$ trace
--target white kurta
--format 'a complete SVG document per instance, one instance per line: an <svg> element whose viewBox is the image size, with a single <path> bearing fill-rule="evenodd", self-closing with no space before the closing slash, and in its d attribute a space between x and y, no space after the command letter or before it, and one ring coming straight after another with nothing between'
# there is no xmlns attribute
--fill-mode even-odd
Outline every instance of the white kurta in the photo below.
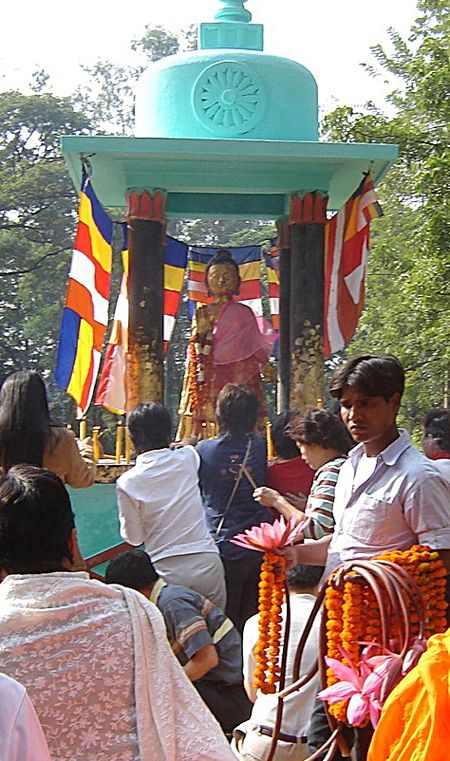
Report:
<svg viewBox="0 0 450 761"><path fill-rule="evenodd" d="M218 725L183 672L167 643L164 623L159 611L139 593L117 586L109 586L90 580L86 573L57 573L8 576L0 585L0 661L3 671L23 683L30 694L47 739L51 755L59 761L231 761L233 756Z"/></svg>

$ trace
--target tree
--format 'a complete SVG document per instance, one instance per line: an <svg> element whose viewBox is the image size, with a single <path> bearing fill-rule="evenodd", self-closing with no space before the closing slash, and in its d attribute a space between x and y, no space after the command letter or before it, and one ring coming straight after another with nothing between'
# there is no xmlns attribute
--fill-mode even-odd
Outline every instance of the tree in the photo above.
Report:
<svg viewBox="0 0 450 761"><path fill-rule="evenodd" d="M86 83L78 88L73 97L74 106L88 117L91 125L98 133L129 135L133 133L134 119L134 86L148 64L184 50L196 49L196 37L194 40L194 26L189 27L177 35L159 26L152 27L147 25L142 37L131 42L131 49L135 55L131 66L122 66L100 59L91 67L85 66L81 67L88 77Z"/></svg>
<svg viewBox="0 0 450 761"><path fill-rule="evenodd" d="M374 223L368 274L367 307L361 319L358 331L347 351L351 353L382 352L397 354L407 369L407 386L403 415L409 425L418 426L426 411L444 403L444 386L448 383L450 322L448 306L450 302L450 265L448 247L450 236L450 156L449 139L450 105L444 94L450 92L450 18L447 4L442 0L418 0L419 14L408 41L404 41L394 30L390 30L391 53L386 52L379 44L372 49L376 64L366 67L370 75L387 74L396 78L397 86L387 99L395 110L394 116L387 116L368 104L362 113L347 107L338 108L323 121L325 136L334 140L369 142L394 142L400 145L400 157L380 186L379 193L385 213L384 219Z"/></svg>
<svg viewBox="0 0 450 761"><path fill-rule="evenodd" d="M58 337L62 305L64 299L75 223L76 193L60 155L59 140L63 133L84 133L88 131L88 124L85 118L74 111L68 99L41 94L26 96L16 92L0 93L0 329L2 336L0 347L0 371L2 376L15 370L26 368L36 369L48 377L54 365L54 352Z"/></svg>

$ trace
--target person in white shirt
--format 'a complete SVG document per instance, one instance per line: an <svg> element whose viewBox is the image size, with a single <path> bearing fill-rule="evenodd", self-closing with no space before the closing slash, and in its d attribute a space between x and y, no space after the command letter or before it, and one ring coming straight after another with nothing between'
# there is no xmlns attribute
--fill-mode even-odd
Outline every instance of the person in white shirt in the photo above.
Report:
<svg viewBox="0 0 450 761"><path fill-rule="evenodd" d="M198 479L200 458L193 446L170 448L172 425L169 411L159 403L151 402L147 404L139 404L127 415L127 424L137 456L135 466L120 476L116 483L116 488L121 536L133 546L144 545L160 577L167 583L186 586L201 594L223 610L226 604L226 592L223 565L216 545L208 530Z"/></svg>
<svg viewBox="0 0 450 761"><path fill-rule="evenodd" d="M422 445L424 453L428 458L432 460L434 465L444 476L450 482L450 411L445 409L440 410L433 410L426 415L424 421L424 434L422 438Z"/></svg>
<svg viewBox="0 0 450 761"><path fill-rule="evenodd" d="M264 694L254 688L253 677L256 664L254 651L258 641L258 614L247 620L243 634L243 665L244 683L248 696L254 703L252 713L249 720L235 728L232 746L236 756L242 761L265 761L271 746L277 711L278 694ZM318 674L299 690L291 694L284 700L282 721L274 761L302 761L308 757L307 731L312 710L319 685ZM306 623L314 606L316 594L322 571L320 567L297 565L287 573L291 617L286 668L285 687L293 683L293 669L297 646ZM312 667L317 659L320 621L317 615L302 654L301 667L301 674L306 674ZM283 623L286 616L286 604L282 608Z"/></svg>
<svg viewBox="0 0 450 761"><path fill-rule="evenodd" d="M405 550L416 544L425 544L437 551L446 568L450 573L450 485L427 458L412 446L407 432L398 429L396 421L404 388L404 370L396 357L366 355L348 360L332 374L329 393L340 401L342 419L357 444L340 470L335 492L334 508L335 530L333 535L288 551L291 563L326 563L326 575L343 562L360 559L369 559L387 550ZM309 736L310 752L323 743L311 744L311 731Z"/></svg>
<svg viewBox="0 0 450 761"><path fill-rule="evenodd" d="M32 699L54 761L231 761L233 755L218 724L197 693L172 652L166 638L164 621L157 608L136 591L90 579L87 572L72 572L75 537L74 519L69 496L61 480L53 473L35 466L19 465L0 476L0 659L2 671L23 684Z"/></svg>
<svg viewBox="0 0 450 761"><path fill-rule="evenodd" d="M0 673L0 761L51 761L46 741L38 718L26 690L20 683L4 674Z"/></svg>

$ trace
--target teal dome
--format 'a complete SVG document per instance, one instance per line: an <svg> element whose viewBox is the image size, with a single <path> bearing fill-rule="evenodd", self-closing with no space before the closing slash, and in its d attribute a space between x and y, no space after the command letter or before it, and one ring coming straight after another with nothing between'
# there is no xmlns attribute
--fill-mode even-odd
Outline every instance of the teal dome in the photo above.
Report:
<svg viewBox="0 0 450 761"><path fill-rule="evenodd" d="M318 141L318 99L316 82L310 71L295 61L253 50L224 48L211 50L201 50L169 56L150 65L137 83L135 106L135 133L137 137L168 138L232 138L237 139Z"/></svg>

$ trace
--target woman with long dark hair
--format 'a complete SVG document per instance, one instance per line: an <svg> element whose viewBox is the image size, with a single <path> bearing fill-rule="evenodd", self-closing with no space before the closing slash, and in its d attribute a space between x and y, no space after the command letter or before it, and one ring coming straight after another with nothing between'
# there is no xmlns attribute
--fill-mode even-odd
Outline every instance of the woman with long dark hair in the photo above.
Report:
<svg viewBox="0 0 450 761"><path fill-rule="evenodd" d="M67 484L76 488L88 487L94 483L96 472L96 466L93 460L92 444L90 439L78 440L72 431L54 424L51 419L49 411L46 388L42 377L36 371L22 370L7 376L0 390L0 467L6 472L15 464L30 464L44 467L54 472Z"/></svg>

